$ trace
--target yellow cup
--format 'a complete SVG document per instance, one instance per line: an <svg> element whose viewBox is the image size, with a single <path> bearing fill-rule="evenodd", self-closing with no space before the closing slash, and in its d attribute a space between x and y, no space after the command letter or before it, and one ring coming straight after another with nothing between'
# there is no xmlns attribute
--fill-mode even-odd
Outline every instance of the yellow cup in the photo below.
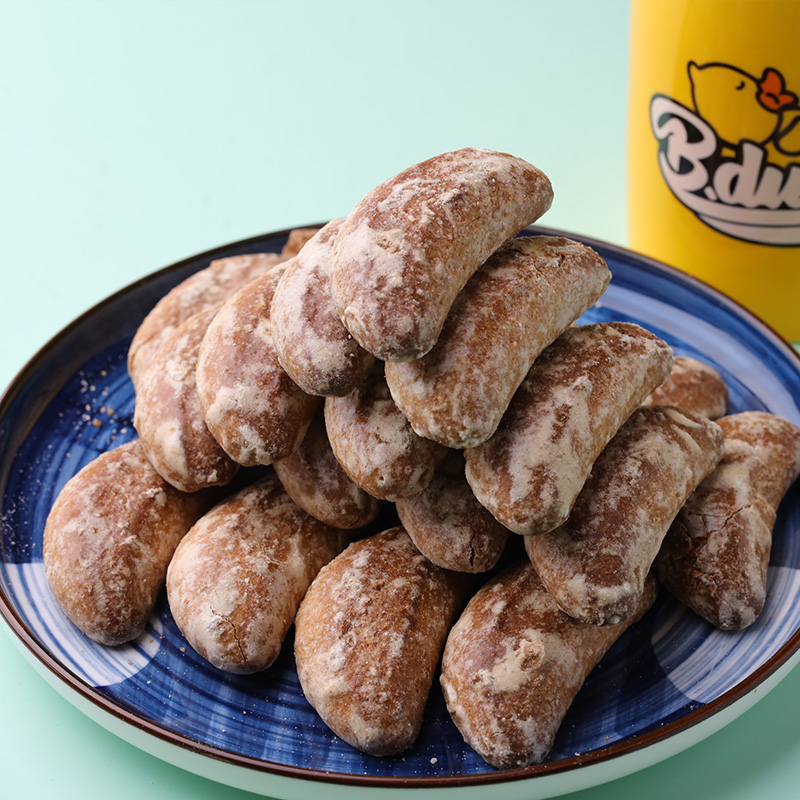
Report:
<svg viewBox="0 0 800 800"><path fill-rule="evenodd" d="M630 247L697 276L748 307L788 339L800 342L800 0L632 0L628 126L628 234Z"/></svg>

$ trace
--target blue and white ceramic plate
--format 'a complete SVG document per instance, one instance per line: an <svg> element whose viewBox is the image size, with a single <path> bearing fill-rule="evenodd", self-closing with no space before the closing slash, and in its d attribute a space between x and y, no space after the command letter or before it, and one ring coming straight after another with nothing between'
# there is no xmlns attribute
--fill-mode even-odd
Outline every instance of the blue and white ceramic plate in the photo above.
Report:
<svg viewBox="0 0 800 800"><path fill-rule="evenodd" d="M654 608L617 642L586 682L565 719L547 763L529 769L498 772L487 766L463 741L447 713L435 684L421 736L413 749L395 758L372 758L351 748L330 732L301 695L289 640L275 666L253 677L226 674L205 663L181 636L162 596L144 634L133 644L109 649L84 638L62 614L49 593L42 564L42 532L50 507L64 483L96 455L132 439L133 391L126 369L127 346L144 315L168 289L216 257L281 249L286 231L225 246L166 268L108 298L68 326L27 365L0 401L0 497L3 503L0 548L0 611L35 667L68 698L102 724L143 749L197 773L248 790L279 797L305 797L323 787L331 798L381 790L398 793L423 787L485 795L488 783L499 797L548 797L616 778L680 751L737 716L795 666L800 651L800 485L790 490L778 514L769 577L769 598L759 622L744 632L724 633L714 630L663 592ZM602 242L588 241L607 261L613 276L609 290L581 321L628 320L641 324L669 342L676 353L704 359L722 373L730 389L729 413L760 408L800 424L800 359L786 342L730 299L670 268Z"/></svg>

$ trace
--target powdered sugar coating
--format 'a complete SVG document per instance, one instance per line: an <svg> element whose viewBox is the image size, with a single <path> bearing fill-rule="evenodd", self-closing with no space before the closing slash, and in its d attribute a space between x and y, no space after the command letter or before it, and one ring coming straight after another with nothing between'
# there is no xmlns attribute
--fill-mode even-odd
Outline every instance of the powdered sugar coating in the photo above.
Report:
<svg viewBox="0 0 800 800"><path fill-rule="evenodd" d="M295 654L298 674L304 694L326 724L339 736L354 747L377 756L401 752L414 742L421 726L424 709L447 633L456 613L464 588L462 577L438 568L421 555L402 528L394 528L353 544L321 570L302 603L296 619Z"/></svg>
<svg viewBox="0 0 800 800"><path fill-rule="evenodd" d="M673 360L672 370L666 382L657 388L643 401L642 405L671 405L700 413L711 419L717 419L725 414L728 398L728 389L720 373L708 364L686 356L676 356Z"/></svg>
<svg viewBox="0 0 800 800"><path fill-rule="evenodd" d="M712 471L725 451L720 428L704 416L666 406L650 406L637 409L601 453L566 522L555 530L525 539L525 548L540 578L561 609L575 618L594 625L618 624L634 613L645 581L672 520L702 479Z"/></svg>
<svg viewBox="0 0 800 800"><path fill-rule="evenodd" d="M190 492L207 487L227 484L235 475L239 467L219 445L206 426L196 389L196 365L201 341L218 308L211 307L192 316L161 338L161 344L146 368L140 373L135 405L134 424L148 458L162 477L181 491Z"/></svg>
<svg viewBox="0 0 800 800"><path fill-rule="evenodd" d="M495 566L504 551L509 532L477 501L466 480L463 453L451 449L438 466L430 483L422 492L412 497L397 499L396 508L401 522L416 546L433 563L450 570L472 573L485 572Z"/></svg>
<svg viewBox="0 0 800 800"><path fill-rule="evenodd" d="M483 444L465 451L467 479L477 498L503 525L520 534L531 535L554 529L566 519L601 450L641 401L669 375L673 353L667 344L648 331L632 323L599 323L567 329L538 357L511 402L495 434Z"/></svg>
<svg viewBox="0 0 800 800"><path fill-rule="evenodd" d="M667 588L702 617L723 630L737 630L751 625L762 611L767 595L767 573L777 508L785 493L800 473L800 429L788 421L765 412L750 411L719 418L718 423L725 437L725 455L715 470L698 487L678 514L665 539L656 561L657 574Z"/></svg>
<svg viewBox="0 0 800 800"><path fill-rule="evenodd" d="M611 276L605 262L590 248L562 237L535 236L516 238L503 246L480 267L456 298L435 346L424 356L413 361L386 365L386 378L393 397L417 433L452 448L477 447L494 433L513 395L541 351L604 293Z"/></svg>
<svg viewBox="0 0 800 800"><path fill-rule="evenodd" d="M418 436L392 399L383 374L383 363L377 362L363 386L345 397L326 397L324 411L328 437L336 458L353 481L374 497L393 502L403 497L409 497L419 493L430 483L436 466L446 454L446 448L433 441Z"/></svg>
<svg viewBox="0 0 800 800"><path fill-rule="evenodd" d="M351 529L366 525L376 517L381 507L381 502L352 481L336 458L329 443L323 415L321 408L315 415L301 444L293 454L274 463L275 472L288 493L297 504L311 515L325 523L340 528Z"/></svg>
<svg viewBox="0 0 800 800"><path fill-rule="evenodd" d="M236 673L251 673L266 669L276 659L304 594L321 567L341 552L344 542L340 532L315 520L294 504L273 475L257 482L221 502L199 520L180 543L170 564L167 579L168 601L176 623L193 648L217 668Z"/></svg>
<svg viewBox="0 0 800 800"><path fill-rule="evenodd" d="M292 258L298 254L309 240L318 232L319 228L313 227L293 228L289 233L286 241L281 251L281 255L286 259Z"/></svg>
<svg viewBox="0 0 800 800"><path fill-rule="evenodd" d="M263 253L228 257L212 261L208 267L190 276L162 297L141 323L130 346L128 356L128 370L134 385L138 384L139 375L150 361L158 348L161 338L194 314L207 308L219 305L240 288L271 269L286 257L272 253Z"/></svg>
<svg viewBox="0 0 800 800"><path fill-rule="evenodd" d="M243 465L269 464L292 453L300 444L319 401L301 390L288 376L279 363L273 342L269 313L271 300L279 278L286 267L286 262L241 289L225 302L208 328L201 346L197 366L197 390L206 423L214 437L233 460Z"/></svg>
<svg viewBox="0 0 800 800"><path fill-rule="evenodd" d="M486 583L472 598L448 636L442 660L441 684L450 715L469 745L491 765L501 769L527 766L541 762L548 754L565 713L591 670L626 628L649 608L656 594L655 581L649 580L636 614L628 623L605 627L592 626L574 620L560 610L528 562L510 567Z"/></svg>
<svg viewBox="0 0 800 800"><path fill-rule="evenodd" d="M434 345L453 301L472 273L502 244L539 217L552 203L552 187L545 175L522 159L488 150L468 148L434 157L407 169L373 189L347 217L337 238L331 273L331 292L344 325L364 348L385 361L405 361L420 357Z"/></svg>
<svg viewBox="0 0 800 800"><path fill-rule="evenodd" d="M61 490L48 516L44 531L43 554L46 577L54 597L65 613L85 635L103 644L116 645L135 639L141 632L163 586L168 564L180 540L212 503L208 492L185 494L167 484L151 465L137 439L99 456L80 470Z"/></svg>
<svg viewBox="0 0 800 800"><path fill-rule="evenodd" d="M362 349L341 322L330 293L329 269L336 235L342 220L332 220L305 244L298 256L289 262L273 296L271 310L273 338L279 361L290 377L307 393L324 396L342 396L354 390L363 381L374 357Z"/></svg>

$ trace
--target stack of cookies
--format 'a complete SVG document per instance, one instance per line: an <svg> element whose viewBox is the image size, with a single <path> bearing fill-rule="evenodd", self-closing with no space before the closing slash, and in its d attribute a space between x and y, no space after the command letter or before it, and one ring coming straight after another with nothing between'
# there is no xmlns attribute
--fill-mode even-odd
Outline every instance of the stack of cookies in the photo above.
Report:
<svg viewBox="0 0 800 800"><path fill-rule="evenodd" d="M172 615L191 645L218 669L253 673L273 663L293 622L297 668L304 694L328 726L348 743L375 756L401 752L415 741L438 669L447 707L464 738L488 763L503 769L545 760L564 714L588 674L619 635L648 611L659 583L723 630L748 626L762 610L775 509L800 470L800 428L767 413L749 412L724 417L728 390L713 368L674 354L658 336L631 322L575 323L604 293L612 276L600 255L579 242L525 231L552 203L551 183L541 171L518 157L466 148L418 163L375 188L343 220L293 232L283 252L219 260L171 291L145 319L130 348L129 369L135 388L137 441L104 455L68 483L50 514L45 535L45 566L54 595L71 619L90 637L111 645L138 636L165 580ZM275 470L233 493L224 490L241 470L271 464ZM398 522L375 534L368 526L391 504ZM522 557L501 568L516 539Z"/></svg>

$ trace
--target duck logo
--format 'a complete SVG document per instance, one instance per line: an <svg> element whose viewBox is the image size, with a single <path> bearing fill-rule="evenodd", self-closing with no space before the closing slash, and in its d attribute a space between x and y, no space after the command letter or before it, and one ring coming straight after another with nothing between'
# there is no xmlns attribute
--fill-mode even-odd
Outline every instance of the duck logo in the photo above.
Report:
<svg viewBox="0 0 800 800"><path fill-rule="evenodd" d="M728 236L765 245L800 247L800 102L796 93L787 90L782 73L770 67L758 78L730 65L716 62L699 65L691 61L687 67L694 109L663 95L655 95L651 100L650 119L653 131L659 143L659 165L665 181L677 199L707 225Z"/></svg>

